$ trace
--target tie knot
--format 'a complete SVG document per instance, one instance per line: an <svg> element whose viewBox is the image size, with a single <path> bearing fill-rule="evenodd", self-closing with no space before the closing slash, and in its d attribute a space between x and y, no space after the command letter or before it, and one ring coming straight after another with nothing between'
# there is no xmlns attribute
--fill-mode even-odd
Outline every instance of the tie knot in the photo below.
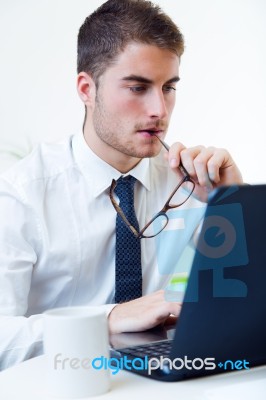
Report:
<svg viewBox="0 0 266 400"><path fill-rule="evenodd" d="M114 191L121 201L123 197L126 198L134 198L134 185L136 181L136 178L135 178L130 175L126 177L122 177L122 176L117 180L117 184Z"/></svg>

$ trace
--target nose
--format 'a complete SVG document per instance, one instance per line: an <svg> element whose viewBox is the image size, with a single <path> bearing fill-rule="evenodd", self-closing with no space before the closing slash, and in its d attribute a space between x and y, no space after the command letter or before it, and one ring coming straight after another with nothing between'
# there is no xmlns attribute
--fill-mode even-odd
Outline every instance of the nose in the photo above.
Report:
<svg viewBox="0 0 266 400"><path fill-rule="evenodd" d="M168 116L168 112L165 99L164 94L163 92L158 90L159 91L154 91L151 95L148 101L148 111L149 117L162 119Z"/></svg>

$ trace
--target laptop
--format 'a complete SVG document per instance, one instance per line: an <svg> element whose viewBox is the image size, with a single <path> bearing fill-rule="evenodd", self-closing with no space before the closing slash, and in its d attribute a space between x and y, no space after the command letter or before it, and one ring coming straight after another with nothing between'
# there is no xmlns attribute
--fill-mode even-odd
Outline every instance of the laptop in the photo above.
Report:
<svg viewBox="0 0 266 400"><path fill-rule="evenodd" d="M117 373L120 368L154 379L164 381L174 381L220 373L247 369L260 365L266 364L266 200L266 185L244 185L218 188L210 194L205 214L195 247L195 252L180 315L175 326L168 329L162 327L139 333L127 333L111 336L110 341L112 347L111 356L112 374Z"/></svg>

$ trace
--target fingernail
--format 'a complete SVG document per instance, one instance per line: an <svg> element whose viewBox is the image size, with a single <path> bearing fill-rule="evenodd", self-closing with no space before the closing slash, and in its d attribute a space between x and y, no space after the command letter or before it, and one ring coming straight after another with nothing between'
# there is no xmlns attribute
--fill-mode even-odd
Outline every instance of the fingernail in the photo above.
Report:
<svg viewBox="0 0 266 400"><path fill-rule="evenodd" d="M178 163L176 158L172 158L170 161L170 166L173 168L178 167Z"/></svg>

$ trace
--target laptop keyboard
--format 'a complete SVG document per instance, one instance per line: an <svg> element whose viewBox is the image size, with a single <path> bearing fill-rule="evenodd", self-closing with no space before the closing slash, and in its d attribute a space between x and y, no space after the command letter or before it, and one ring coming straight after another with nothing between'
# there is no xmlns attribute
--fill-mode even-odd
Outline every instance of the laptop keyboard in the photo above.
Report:
<svg viewBox="0 0 266 400"><path fill-rule="evenodd" d="M126 355L132 357L144 358L146 356L149 358L155 357L157 358L161 356L167 357L170 354L173 340L171 338L170 340L166 340L147 344L138 346L120 349L119 348L119 352L123 355Z"/></svg>

